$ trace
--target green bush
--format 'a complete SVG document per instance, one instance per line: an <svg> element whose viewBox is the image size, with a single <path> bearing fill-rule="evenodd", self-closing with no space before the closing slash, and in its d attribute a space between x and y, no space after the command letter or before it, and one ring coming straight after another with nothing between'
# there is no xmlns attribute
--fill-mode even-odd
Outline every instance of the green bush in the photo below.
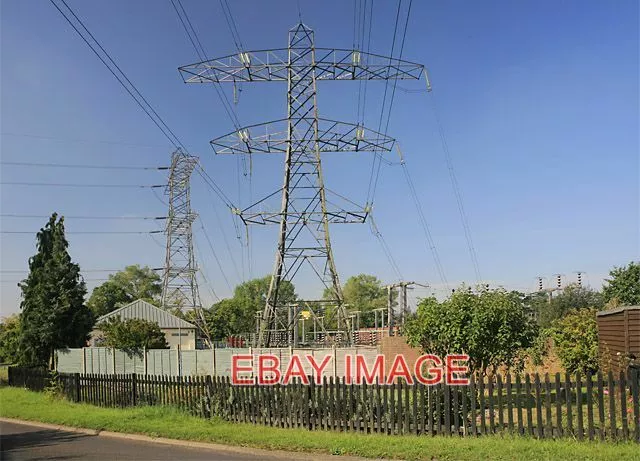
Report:
<svg viewBox="0 0 640 461"><path fill-rule="evenodd" d="M551 333L555 344L555 349L566 371L572 373L579 371L583 373L598 371L598 335L596 319L596 309L579 309L571 312L562 318L555 321L551 329Z"/></svg>

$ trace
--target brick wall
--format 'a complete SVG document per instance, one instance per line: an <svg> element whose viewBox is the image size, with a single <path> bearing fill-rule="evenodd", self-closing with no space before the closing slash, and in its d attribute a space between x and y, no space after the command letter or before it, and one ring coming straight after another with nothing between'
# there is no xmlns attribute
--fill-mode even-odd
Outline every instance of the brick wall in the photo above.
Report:
<svg viewBox="0 0 640 461"><path fill-rule="evenodd" d="M388 373L396 355L400 354L404 355L405 360L410 368L411 373L413 374L413 367L415 362L421 354L420 350L412 347L407 344L405 337L401 336L386 336L383 337L379 346L379 352L385 356L385 374Z"/></svg>

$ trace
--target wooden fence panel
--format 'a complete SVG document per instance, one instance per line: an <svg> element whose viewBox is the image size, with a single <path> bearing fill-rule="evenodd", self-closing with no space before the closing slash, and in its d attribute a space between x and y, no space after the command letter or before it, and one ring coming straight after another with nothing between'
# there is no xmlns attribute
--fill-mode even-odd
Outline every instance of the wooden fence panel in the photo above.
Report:
<svg viewBox="0 0 640 461"><path fill-rule="evenodd" d="M135 374L56 374L60 391L68 399L104 407L129 407L139 405L172 405L201 418L219 417L225 420L267 426L304 428L369 433L429 435L439 434L463 436L503 432L532 435L538 438L574 437L578 439L640 440L640 373L632 369L628 373L608 373L605 380L602 373L582 375L556 374L553 384L550 375L515 376L515 385L511 375L494 375L484 380L471 376L468 386L408 384L402 380L388 384L356 385L343 378L323 377L320 383L311 380L308 386L299 379L290 384L234 386L228 377L199 377L147 376ZM9 371L9 385L43 391L52 381L48 370L11 367Z"/></svg>

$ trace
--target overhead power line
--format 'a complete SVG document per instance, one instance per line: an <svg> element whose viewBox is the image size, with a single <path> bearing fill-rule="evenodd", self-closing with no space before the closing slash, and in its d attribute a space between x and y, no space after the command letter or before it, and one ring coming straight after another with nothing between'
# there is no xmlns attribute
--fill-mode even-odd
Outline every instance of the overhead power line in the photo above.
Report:
<svg viewBox="0 0 640 461"><path fill-rule="evenodd" d="M161 230L145 231L66 231L65 229L65 234L136 234L140 235L151 234L160 234L165 232ZM4 231L0 231L0 234L28 234L35 235L38 231L6 231L2 230Z"/></svg>
<svg viewBox="0 0 640 461"><path fill-rule="evenodd" d="M222 275L229 290L232 292L233 290L219 258L207 233L203 224L202 225L202 220L200 220L202 233L203 233L214 258L219 269Z"/></svg>
<svg viewBox="0 0 640 461"><path fill-rule="evenodd" d="M64 142L84 143L95 144L104 144L143 148L154 149L163 148L166 146L155 145L141 144L118 141L86 139L63 137L50 136L27 133L23 133L1 132L0 136L9 136L30 138L37 139L50 140Z"/></svg>
<svg viewBox="0 0 640 461"><path fill-rule="evenodd" d="M244 51L244 47L241 40L236 23L230 8L227 0L220 0L221 6L235 45L239 51Z"/></svg>
<svg viewBox="0 0 640 461"><path fill-rule="evenodd" d="M142 166L120 165L115 166L113 165L101 165L79 164L42 163L30 162L4 161L0 161L0 165L14 166L37 167L73 168L86 169L109 169L132 170L168 170L170 167L146 167Z"/></svg>
<svg viewBox="0 0 640 461"><path fill-rule="evenodd" d="M441 281L448 289L448 283L435 243L429 226L427 221L420 201L418 197L416 189L401 151L398 145L396 144L401 160L402 169L416 209L419 221L425 235L427 247L432 254L436 268L438 272Z"/></svg>
<svg viewBox="0 0 640 461"><path fill-rule="evenodd" d="M394 257L392 252L389 247L374 221L372 214L370 214L369 219L371 231L378 240L385 255L391 267L394 271L398 280L403 280L404 278Z"/></svg>
<svg viewBox="0 0 640 461"><path fill-rule="evenodd" d="M166 187L166 185L142 185L120 184L86 184L64 183L50 183L28 182L12 182L2 181L0 185L7 186L9 185L14 186L34 186L57 187L77 187L100 188L148 188L153 189Z"/></svg>
<svg viewBox="0 0 640 461"><path fill-rule="evenodd" d="M207 269L205 266L204 261L203 254L196 240L194 238L194 242L196 250L199 256L198 260L200 263L201 268L198 268L198 272L204 281L204 283L208 290L214 300L220 300L220 299L215 290L213 286L209 281L206 273L208 273Z"/></svg>
<svg viewBox="0 0 640 461"><path fill-rule="evenodd" d="M440 137L447 167L449 174L464 232L467 245L477 281L479 284L482 280L479 263L465 209L461 190L457 178L442 123L439 116L435 100L435 96L431 93L433 111Z"/></svg>
<svg viewBox="0 0 640 461"><path fill-rule="evenodd" d="M110 279L100 278L86 278L82 277L85 282L105 282L109 280ZM13 280L7 279L0 279L0 283L15 283L17 284L23 281L25 279L17 279Z"/></svg>
<svg viewBox="0 0 640 461"><path fill-rule="evenodd" d="M126 75L110 55L88 29L75 13L68 5L65 0L49 0L80 37L89 47L121 85L153 122L168 140L176 147L184 147L180 140L159 115L153 107ZM63 5L63 7L59 6L59 3ZM65 8L67 12L63 11Z"/></svg>
<svg viewBox="0 0 640 461"><path fill-rule="evenodd" d="M151 120L175 148L181 147L187 154L188 151L182 142L170 128L153 107L126 75L100 43L87 28L82 21L69 6L64 0L49 0L71 26L78 35L88 46L136 103ZM230 201L220 194L221 190L217 187L213 189L226 204ZM208 179L215 184L211 178ZM59 3L64 6L59 6Z"/></svg>
<svg viewBox="0 0 640 461"><path fill-rule="evenodd" d="M370 53L371 37L372 24L373 12L373 0L371 0L371 3L369 15L369 19L367 35L367 42L366 53ZM360 121L364 126L364 122L366 111L366 106L367 94L368 80L364 80L364 91L362 103L361 117ZM380 155L381 159L383 157Z"/></svg>
<svg viewBox="0 0 640 461"><path fill-rule="evenodd" d="M382 161L382 155L378 159L377 166L375 166L375 162L376 158L374 156L374 168L372 168L372 173L373 183L370 179L370 198L367 199L373 203L379 180ZM387 113L387 117L384 130L385 137L387 136L397 85L397 79L394 79L392 90ZM408 22L410 17L412 5L412 0L409 0L409 4L406 17L402 39L400 45L400 50L397 59L402 59L408 26ZM384 115L388 84L386 81L385 90L379 124L378 131L381 132L382 122ZM394 34L392 48L392 56L395 44L400 8L402 1L400 0L398 6L396 18L396 26L394 30ZM373 171L375 168L375 175L373 175Z"/></svg>
<svg viewBox="0 0 640 461"><path fill-rule="evenodd" d="M68 215L64 215L65 219L100 220L164 220L168 218L165 216L88 216ZM32 215L18 214L2 213L0 217L7 218L30 219L48 219L50 215Z"/></svg>
<svg viewBox="0 0 640 461"><path fill-rule="evenodd" d="M398 58L400 60L402 59L406 37L408 28L408 24L411 12L412 2L414 0L409 0L409 2L402 40L401 42L399 55ZM393 105L395 97L395 93L397 85L397 78L393 83L393 87L390 101L389 106L386 124L384 134L387 135Z"/></svg>
<svg viewBox="0 0 640 461"><path fill-rule="evenodd" d="M206 52L190 19L180 0L171 0L172 5L182 25L184 30L196 53L200 61L207 61L208 57ZM212 85L228 116L231 120L236 130L240 128L240 123L236 113L226 95L217 85ZM241 47L237 49L241 52ZM227 14L225 11L225 18Z"/></svg>
<svg viewBox="0 0 640 461"><path fill-rule="evenodd" d="M377 183L381 165L382 155L374 155L373 159L367 192L367 197L366 204L372 204L374 196L373 189ZM391 52L389 58L389 64L390 66L394 58L395 47L402 1L403 0L398 0L392 43ZM385 84L381 112L377 131L381 132L383 119L385 111L389 81L386 79Z"/></svg>
<svg viewBox="0 0 640 461"><path fill-rule="evenodd" d="M202 166L200 162L198 162L195 171L201 176L205 183L225 204L227 206L231 209L236 208L231 201L222 190L215 182L206 171Z"/></svg>
<svg viewBox="0 0 640 461"><path fill-rule="evenodd" d="M118 272L122 269L81 269L80 272L91 272L95 273L106 272ZM30 271L26 269L24 270L0 270L0 273L9 273L18 274L27 273Z"/></svg>

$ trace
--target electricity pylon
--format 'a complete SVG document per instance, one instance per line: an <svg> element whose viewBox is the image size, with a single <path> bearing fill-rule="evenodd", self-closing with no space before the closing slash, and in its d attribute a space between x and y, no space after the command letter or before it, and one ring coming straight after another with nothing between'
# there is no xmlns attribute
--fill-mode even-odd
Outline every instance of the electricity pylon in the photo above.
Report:
<svg viewBox="0 0 640 461"><path fill-rule="evenodd" d="M179 69L187 83L231 83L273 81L287 82L288 118L246 127L211 141L216 154L285 153L284 179L282 188L249 207L236 211L245 224L279 224L280 230L275 262L268 294L258 330L258 345L272 347L281 338L288 338L298 319L288 320L286 306L279 305L279 291L283 281L293 279L305 261L321 281L331 298L314 302L316 306L335 306L336 339L350 342L351 331L329 237L329 225L335 223L364 223L369 212L368 206L352 212L328 200L322 172L321 152L389 152L394 145L395 139L358 125L318 117L316 82L324 80L370 80L419 79L426 75L423 65L355 50L315 48L313 31L302 22L289 31L288 47L261 51L242 51L237 54L184 66ZM264 211L257 209L269 198L280 193L282 197L280 211ZM305 302L309 310L313 302Z"/></svg>
<svg viewBox="0 0 640 461"><path fill-rule="evenodd" d="M193 309L200 306L200 301L196 276L197 270L193 248L192 231L192 225L198 215L191 210L190 201L190 177L192 172L197 164L198 159L178 149L172 155L170 170L166 192L169 198L169 211L166 223L166 252L161 303L163 308Z"/></svg>
<svg viewBox="0 0 640 461"><path fill-rule="evenodd" d="M212 342L203 316L196 275L198 271L194 255L192 225L197 217L196 213L192 211L190 201L190 181L191 175L198 162L198 158L190 155L178 148L172 155L170 170L166 192L169 198L169 210L166 225L166 251L161 300L162 307L166 309L179 309L184 312L190 312L194 314L192 319L198 327L206 342Z"/></svg>

